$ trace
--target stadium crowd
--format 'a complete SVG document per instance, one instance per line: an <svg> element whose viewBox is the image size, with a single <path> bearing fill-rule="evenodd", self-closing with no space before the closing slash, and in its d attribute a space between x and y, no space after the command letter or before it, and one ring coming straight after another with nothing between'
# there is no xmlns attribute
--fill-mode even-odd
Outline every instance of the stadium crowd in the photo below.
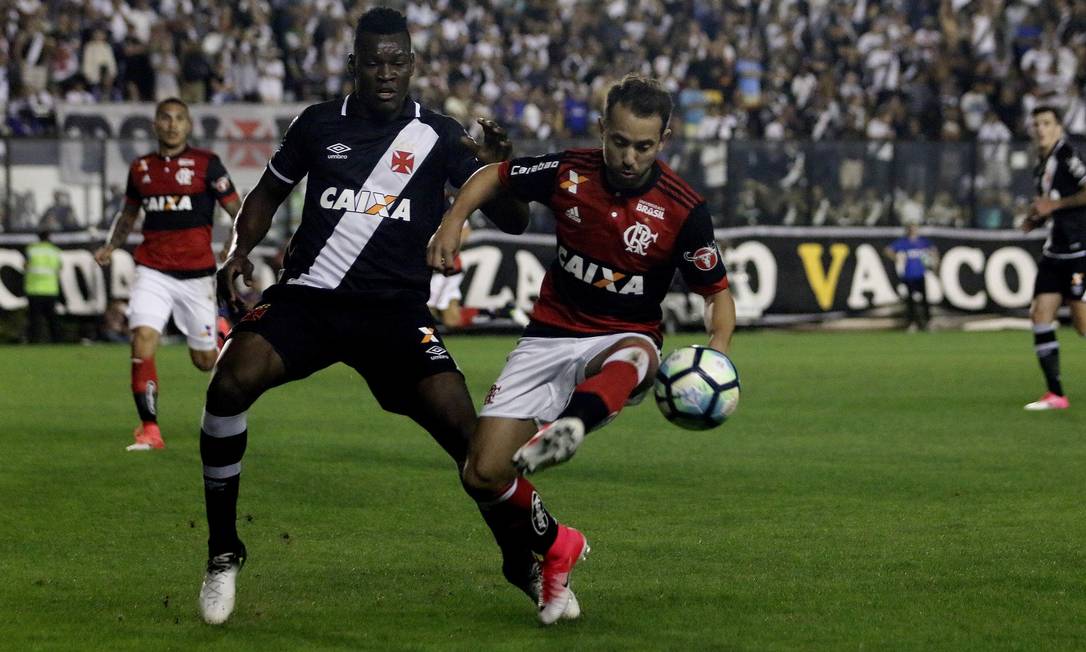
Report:
<svg viewBox="0 0 1086 652"><path fill-rule="evenodd" d="M1071 138L1086 136L1086 2L1065 0L608 0L602 3L580 0L413 0L399 3L409 18L418 60L413 90L422 102L470 124L476 115L496 118L519 142L591 139L606 85L629 70L661 79L677 102L672 124L677 137L664 153L668 161L707 196L719 226L739 224L884 225L920 221L941 226L1011 227L1032 195L1027 126L1029 111L1040 103L1060 107ZM344 56L351 50L351 26L371 2L345 0L0 0L8 21L0 42L0 104L6 117L0 136L55 134L57 102L150 101L176 95L191 103L311 102L351 92ZM534 215L533 229L549 230L548 216ZM18 219L9 216L0 229L15 230ZM56 214L60 228L71 228Z"/></svg>
<svg viewBox="0 0 1086 652"><path fill-rule="evenodd" d="M415 86L422 99L464 121L477 114L492 115L519 135L541 138L586 135L606 83L633 69L660 78L676 96L678 133L690 139L1003 139L1025 136L1025 115L1041 100L1063 106L1069 133L1086 135L1086 3L1069 0L723 0L656 0L588 2L581 0L485 0L478 2L413 0L404 3L421 63ZM204 0L5 0L6 28L0 43L0 105L6 106L6 128L13 134L49 133L56 102L149 101L175 95L196 103L311 101L336 96L350 90L344 62L351 43L351 26L370 3L351 0L243 0L227 3Z"/></svg>

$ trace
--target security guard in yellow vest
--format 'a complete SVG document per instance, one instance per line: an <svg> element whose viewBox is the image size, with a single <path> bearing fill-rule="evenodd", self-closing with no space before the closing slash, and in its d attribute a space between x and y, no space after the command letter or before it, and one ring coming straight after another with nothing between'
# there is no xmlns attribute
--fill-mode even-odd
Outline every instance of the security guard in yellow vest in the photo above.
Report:
<svg viewBox="0 0 1086 652"><path fill-rule="evenodd" d="M27 328L27 338L31 343L40 341L37 336L41 330L41 321L48 327L51 342L60 342L59 321L56 312L56 304L59 297L59 278L61 266L61 250L49 240L49 230L42 230L39 234L40 241L27 246L25 253L26 261L24 280L24 288L28 301L29 312Z"/></svg>

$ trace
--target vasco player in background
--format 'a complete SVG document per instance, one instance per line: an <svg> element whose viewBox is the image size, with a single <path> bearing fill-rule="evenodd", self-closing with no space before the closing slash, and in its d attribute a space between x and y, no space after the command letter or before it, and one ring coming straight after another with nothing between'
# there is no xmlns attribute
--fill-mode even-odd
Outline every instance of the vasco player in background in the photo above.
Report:
<svg viewBox="0 0 1086 652"><path fill-rule="evenodd" d="M586 433L612 420L626 403L639 401L651 386L659 361L661 307L677 268L691 289L707 298L705 318L711 347L726 353L735 326L735 308L704 200L657 157L670 132L671 98L657 81L630 75L609 89L601 125L602 149L573 150L485 166L466 183L428 246L428 263L435 269L449 274L459 249L461 224L480 205L501 196L545 203L557 217L557 257L547 272L529 324L485 400L463 475L465 486L483 509L515 526L543 562L539 618L545 624L553 623L577 602L569 586L569 573L588 550L586 538L575 529L560 524L548 513L532 485L519 473L530 473L571 458ZM537 432L537 421L549 424Z"/></svg>
<svg viewBox="0 0 1086 652"><path fill-rule="evenodd" d="M135 430L135 441L126 450L158 450L165 446L157 421L159 384L154 358L161 334L172 314L176 326L186 335L192 363L202 371L211 371L217 357L217 312L215 282L216 259L212 249L212 227L216 201L234 218L240 207L239 197L225 168L216 154L188 146L192 125L186 103L172 97L157 104L153 125L158 142L157 152L135 159L129 170L124 207L115 220L106 243L94 253L99 265L109 265L113 251L124 244L142 209L144 213L143 240L134 253L136 268L130 299L128 315L131 332L131 386L141 425Z"/></svg>
<svg viewBox="0 0 1086 652"><path fill-rule="evenodd" d="M209 534L209 560L199 599L203 619L212 625L225 622L235 606L237 575L247 554L235 527L242 457L247 443L247 410L265 390L306 376L340 361L354 368L366 381L383 409L408 416L427 430L462 469L476 416L463 376L435 330L436 325L426 305L431 274L426 262L426 244L442 217L447 182L459 188L480 165L505 159L513 148L501 128L483 119L484 141L481 146L472 141L455 120L423 108L407 95L415 60L405 18L393 9L375 8L360 17L347 65L356 89L345 98L308 107L292 124L256 187L246 197L235 224L236 242L220 273L220 287L232 295L238 274L249 284L253 267L247 256L268 231L275 210L303 177L308 176L302 219L286 250L281 277L232 331L208 387L200 439ZM529 216L522 204L500 200L483 208L489 216L522 232ZM525 590L534 561L526 547L518 557Z"/></svg>
<svg viewBox="0 0 1086 652"><path fill-rule="evenodd" d="M1034 348L1047 383L1047 392L1039 399L1025 406L1026 410L1037 411L1069 408L1069 401L1062 387L1059 366L1059 346L1054 325L1059 308L1066 299L1070 306L1074 325L1079 334L1086 336L1086 305L1083 301L1086 287L1086 165L1073 148L1064 138L1059 112L1052 107L1038 106L1031 112L1034 138L1039 158L1035 171L1035 181L1038 194L1022 227L1026 233L1041 225L1051 216L1052 226L1039 263L1030 313L1034 337Z"/></svg>

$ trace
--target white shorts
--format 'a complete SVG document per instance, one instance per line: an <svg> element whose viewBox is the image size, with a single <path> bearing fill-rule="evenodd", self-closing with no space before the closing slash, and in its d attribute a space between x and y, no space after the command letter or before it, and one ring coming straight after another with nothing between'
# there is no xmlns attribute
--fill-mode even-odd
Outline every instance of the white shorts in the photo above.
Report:
<svg viewBox="0 0 1086 652"><path fill-rule="evenodd" d="M459 301L462 297L460 286L464 277L464 273L458 273L451 276L445 276L439 272L432 275L430 286L430 296L427 302L427 306L441 311L446 310L453 301Z"/></svg>
<svg viewBox="0 0 1086 652"><path fill-rule="evenodd" d="M136 266L127 313L131 329L142 326L151 328L162 334L171 314L178 329L186 335L189 348L202 351L215 350L217 343L216 321L218 312L215 296L215 279L213 275L190 279L179 279L144 266Z"/></svg>
<svg viewBox="0 0 1086 652"><path fill-rule="evenodd" d="M642 338L656 349L655 343L647 336L635 333L619 333L601 336L577 338L523 337L509 355L505 366L489 392L480 412L480 416L536 420L543 423L554 421L566 407L576 386L585 380L586 366L599 354L624 338L633 337ZM631 396L628 405L640 403L647 391Z"/></svg>

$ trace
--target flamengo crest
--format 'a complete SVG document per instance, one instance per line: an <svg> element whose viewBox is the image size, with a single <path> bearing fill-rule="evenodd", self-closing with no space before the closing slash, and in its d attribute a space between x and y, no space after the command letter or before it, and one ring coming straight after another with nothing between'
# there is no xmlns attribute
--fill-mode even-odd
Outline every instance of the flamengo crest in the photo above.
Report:
<svg viewBox="0 0 1086 652"><path fill-rule="evenodd" d="M657 240L658 234L654 232L647 226L641 223L636 223L626 229L624 233L624 241L626 245L626 251L645 256L649 246Z"/></svg>

